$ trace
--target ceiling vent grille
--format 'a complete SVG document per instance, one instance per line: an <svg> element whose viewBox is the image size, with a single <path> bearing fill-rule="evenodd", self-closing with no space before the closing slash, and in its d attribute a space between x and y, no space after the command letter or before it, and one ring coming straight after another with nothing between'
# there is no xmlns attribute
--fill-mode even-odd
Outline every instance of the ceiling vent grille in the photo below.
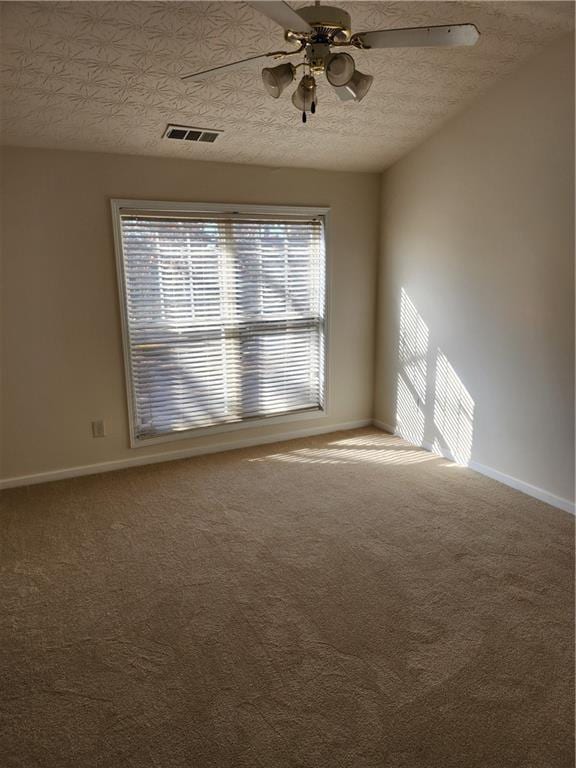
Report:
<svg viewBox="0 0 576 768"><path fill-rule="evenodd" d="M174 140L213 143L223 131L212 129L204 129L196 127L185 126L172 124L168 124L162 138Z"/></svg>

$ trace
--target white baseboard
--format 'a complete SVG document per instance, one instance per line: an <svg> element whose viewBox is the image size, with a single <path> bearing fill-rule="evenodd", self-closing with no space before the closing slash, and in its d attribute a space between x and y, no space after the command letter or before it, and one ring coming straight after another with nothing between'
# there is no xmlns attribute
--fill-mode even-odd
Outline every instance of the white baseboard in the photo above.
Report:
<svg viewBox="0 0 576 768"><path fill-rule="evenodd" d="M373 420L372 424L379 429L395 436L396 432L394 427L386 423L379 420Z"/></svg>
<svg viewBox="0 0 576 768"><path fill-rule="evenodd" d="M258 436L247 436L209 446L197 446L161 453L141 455L123 459L44 472L4 479L0 479L0 489L31 485L88 475L120 470L132 467L164 462L225 451L285 441L298 438L354 429L372 425L372 419L363 419L354 421L276 433L272 435Z"/></svg>
<svg viewBox="0 0 576 768"><path fill-rule="evenodd" d="M576 516L576 507L575 503L538 487L525 482L494 469L473 461L469 463L469 468L533 497L571 514Z"/></svg>
<svg viewBox="0 0 576 768"><path fill-rule="evenodd" d="M475 461L470 461L468 468L544 502L571 514L576 515L576 504L566 499L533 485ZM374 420L373 425L382 430L391 434L397 434L395 427L378 420ZM442 448L440 452L443 458L455 462L455 458L449 450ZM424 441L418 446L432 453L438 453L429 442Z"/></svg>

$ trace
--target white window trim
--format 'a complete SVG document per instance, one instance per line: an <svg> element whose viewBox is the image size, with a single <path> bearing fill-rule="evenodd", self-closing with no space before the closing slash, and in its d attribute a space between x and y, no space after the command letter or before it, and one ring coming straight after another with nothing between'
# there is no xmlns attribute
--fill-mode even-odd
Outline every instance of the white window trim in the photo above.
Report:
<svg viewBox="0 0 576 768"><path fill-rule="evenodd" d="M111 198L112 217L122 335L125 380L129 425L130 447L137 448L158 444L247 429L255 429L290 422L318 420L330 416L330 385L331 379L330 354L331 306L332 302L330 244L330 207L257 205L157 201ZM121 225L120 214L125 209L144 211L169 211L187 213L233 214L238 216L260 214L311 217L323 218L325 245L325 305L324 328L324 408L266 417L258 417L236 422L174 432L170 434L143 438L136 436L135 406L131 372L128 321L126 310L126 289L124 275Z"/></svg>

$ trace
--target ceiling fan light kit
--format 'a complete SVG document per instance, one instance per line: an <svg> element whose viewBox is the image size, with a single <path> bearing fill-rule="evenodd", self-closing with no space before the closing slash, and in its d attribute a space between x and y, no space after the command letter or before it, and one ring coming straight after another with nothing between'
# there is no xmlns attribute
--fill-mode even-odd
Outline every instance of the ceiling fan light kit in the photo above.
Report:
<svg viewBox="0 0 576 768"><path fill-rule="evenodd" d="M263 85L270 96L277 99L293 81L297 68L303 68L304 73L292 97L292 103L302 114L303 123L307 121L307 113L315 113L318 100L316 77L323 73L339 100L360 102L367 94L373 82L373 76L358 72L351 54L338 50L332 53L331 48L353 47L362 50L404 47L439 47L472 46L478 41L480 33L474 24L446 25L372 31L352 34L350 15L342 9L331 6L322 6L319 2L295 11L285 1L260 0L246 3L283 27L285 41L299 46L297 50L270 52L184 76L183 80L197 80L229 68L244 67L266 58L280 59L303 54L303 60L296 64L286 63L262 70Z"/></svg>

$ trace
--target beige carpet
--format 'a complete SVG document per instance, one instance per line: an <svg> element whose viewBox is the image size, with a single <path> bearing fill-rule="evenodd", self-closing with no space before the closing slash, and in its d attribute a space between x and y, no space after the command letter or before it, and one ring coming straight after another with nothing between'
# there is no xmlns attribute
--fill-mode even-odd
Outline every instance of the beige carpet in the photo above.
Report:
<svg viewBox="0 0 576 768"><path fill-rule="evenodd" d="M0 763L5 768L443 768L571 768L573 764L573 517L372 429L366 429L9 491L2 493L0 632Z"/></svg>

